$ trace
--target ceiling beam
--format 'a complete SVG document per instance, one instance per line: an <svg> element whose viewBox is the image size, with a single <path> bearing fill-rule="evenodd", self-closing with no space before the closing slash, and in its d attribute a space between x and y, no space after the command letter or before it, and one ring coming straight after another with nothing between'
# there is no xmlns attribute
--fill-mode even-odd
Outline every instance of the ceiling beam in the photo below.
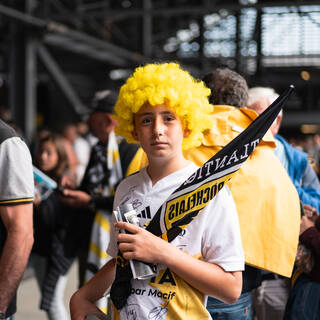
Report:
<svg viewBox="0 0 320 320"><path fill-rule="evenodd" d="M90 10L81 12L81 19L90 18L103 18L106 20L117 21L133 17L141 17L145 14L155 17L160 16L164 16L168 17L189 14L193 16L210 14L218 11L222 9L225 10L236 10L248 8L262 9L266 7L295 7L313 5L317 5L318 1L307 0L302 3L299 1L283 1L280 3L276 1L268 2L259 2L255 4L245 5L241 5L234 2L230 3L226 2L221 2L219 5L215 2L211 3L209 2L207 6L186 6L166 8L136 9L108 9L108 11L102 10ZM57 18L64 18L60 14Z"/></svg>
<svg viewBox="0 0 320 320"><path fill-rule="evenodd" d="M104 59L111 56L113 58L108 61L113 64L116 60L121 66L124 60L136 64L140 64L149 61L138 52L132 52L126 49L113 44L105 40L100 39L87 34L81 31L74 30L63 24L53 21L47 21L0 4L0 14L17 21L43 30L48 34L49 33L61 35L61 37L67 38L75 42L80 41L88 47L92 47L92 52L103 51L108 53L104 55ZM74 48L76 52L80 51L76 48ZM70 45L69 47L70 51L72 48ZM52 45L55 42L51 42Z"/></svg>

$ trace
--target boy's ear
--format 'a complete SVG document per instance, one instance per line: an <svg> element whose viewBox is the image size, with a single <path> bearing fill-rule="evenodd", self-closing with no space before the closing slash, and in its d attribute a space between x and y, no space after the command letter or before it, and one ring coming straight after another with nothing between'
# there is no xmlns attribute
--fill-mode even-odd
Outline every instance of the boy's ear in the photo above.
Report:
<svg viewBox="0 0 320 320"><path fill-rule="evenodd" d="M186 128L185 128L183 132L183 136L184 138L188 138L191 132L191 130Z"/></svg>

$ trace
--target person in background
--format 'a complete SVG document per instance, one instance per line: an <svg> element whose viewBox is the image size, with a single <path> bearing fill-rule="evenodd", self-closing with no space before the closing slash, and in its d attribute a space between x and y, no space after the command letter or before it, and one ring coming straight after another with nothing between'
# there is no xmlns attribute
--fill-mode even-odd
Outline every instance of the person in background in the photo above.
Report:
<svg viewBox="0 0 320 320"><path fill-rule="evenodd" d="M316 173L317 173L318 179L320 176L320 132L316 132L318 133L315 133L313 138L314 144L312 150L309 152L308 152L311 157L313 161L313 167Z"/></svg>
<svg viewBox="0 0 320 320"><path fill-rule="evenodd" d="M77 159L77 163L75 167L77 186L81 183L83 177L89 160L91 149L89 142L78 133L78 128L76 123L68 123L64 125L62 130L62 134L67 141L69 141L75 153Z"/></svg>
<svg viewBox="0 0 320 320"><path fill-rule="evenodd" d="M39 139L36 151L34 157L34 164L47 175L55 181L60 182L60 180L64 175L68 174L72 177L72 173L70 171L70 164L68 160L67 152L65 148L63 136L53 133L49 133Z"/></svg>
<svg viewBox="0 0 320 320"><path fill-rule="evenodd" d="M319 212L320 210L320 184L316 173L308 161L308 155L304 152L290 145L282 136L278 134L281 124L283 116L282 110L270 128L276 142L276 147L274 151L276 155L288 173L298 192L300 199L303 204L308 204L313 207ZM249 89L249 96L248 107L260 114L279 96L272 88L264 87L256 87Z"/></svg>
<svg viewBox="0 0 320 320"><path fill-rule="evenodd" d="M72 226L75 212L62 203L56 190L47 191L41 194L41 186L36 186L36 196L34 210L34 220L35 240L30 259L30 264L33 268L41 293L41 298L40 309L45 310L49 320L68 320L69 316L64 304L63 298L67 280L67 272L75 258L75 254L71 253L67 254L71 239L72 231ZM70 170L69 160L65 146L65 140L61 135L51 133L38 140L37 147L34 157L34 165L46 175L57 183L58 186L61 181L62 177L68 177L69 184L74 185L77 183L73 180L74 175Z"/></svg>
<svg viewBox="0 0 320 320"><path fill-rule="evenodd" d="M33 243L32 204L34 196L34 184L31 155L25 143L19 138L14 130L0 119L0 174L1 178L0 187L0 319L11 319L12 315L16 312L16 300L15 295L25 269Z"/></svg>
<svg viewBox="0 0 320 320"><path fill-rule="evenodd" d="M300 199L303 205L307 204L314 208L319 212L320 200L320 183L316 173L309 161L308 154L304 152L299 148L294 147L287 142L282 136L278 134L281 124L283 116L282 110L270 128L276 142L275 154L281 162L284 167L287 171L299 194ZM279 95L272 88L264 87L255 87L250 89L249 90L249 108L256 111L259 114L263 112Z"/></svg>
<svg viewBox="0 0 320 320"><path fill-rule="evenodd" d="M281 111L272 125L270 129L276 142L275 154L287 172L299 195L300 200L303 205L307 204L319 210L320 208L320 186L319 181L315 172L308 161L308 155L299 149L292 146L282 137L278 133L282 121L283 113ZM282 320L290 288L290 279L278 276L277 274L264 272L262 276L262 285L254 291L254 307L256 315L259 320L270 319L270 317L275 320ZM279 95L271 88L261 87L249 88L249 95L248 108L252 109L258 114L262 113Z"/></svg>
<svg viewBox="0 0 320 320"><path fill-rule="evenodd" d="M85 280L88 280L99 270L110 257L106 254L106 250L109 240L110 221L112 212L115 188L126 174L130 166L132 160L134 160L139 147L135 144L128 144L122 137L117 137L114 133L114 129L117 123L112 116L112 112L117 96L113 91L107 90L96 92L93 99L88 122L91 133L98 139L98 142L93 146L88 164L82 181L78 189L74 190L66 188L61 199L65 203L83 213L78 221L78 231L77 229L79 247L77 249L79 256L79 282L81 286ZM106 299L102 299L98 304L100 308L106 311Z"/></svg>
<svg viewBox="0 0 320 320"><path fill-rule="evenodd" d="M290 277L294 263L296 249L298 241L300 207L297 192L273 151L275 145L271 133L268 131L249 159L239 170L229 184L236 205L239 218L241 235L246 259L246 265L243 274L243 285L241 297L233 304L229 305L212 297L208 298L207 308L210 312L213 318L224 319L252 319L252 291L261 284L261 271L254 267L269 269ZM206 75L203 79L207 87L211 89L209 100L213 107L211 115L212 129L205 135L201 146L194 149L187 150L185 157L200 166L244 130L257 117L254 112L243 107L247 105L248 95L248 88L245 79L237 73L227 68L219 68ZM289 228L283 228L284 224Z"/></svg>
<svg viewBox="0 0 320 320"><path fill-rule="evenodd" d="M304 215L301 219L300 230L300 243L299 247L303 250L299 263L297 262L298 268L293 279L293 285L290 291L284 315L284 320L296 320L300 319L307 320L320 320L320 217L316 209L308 205L303 205Z"/></svg>
<svg viewBox="0 0 320 320"><path fill-rule="evenodd" d="M95 145L97 142L97 138L93 136L89 129L89 126L87 121L81 120L82 121L78 121L76 125L77 125L77 130L79 135L87 141L91 147Z"/></svg>
<svg viewBox="0 0 320 320"><path fill-rule="evenodd" d="M66 151L68 159L69 167L69 171L72 172L74 181L77 181L77 169L80 163L77 155L75 151L73 143L77 135L76 127L74 125L70 124L66 124L61 130L58 130L59 134L63 136L64 142L64 147Z"/></svg>

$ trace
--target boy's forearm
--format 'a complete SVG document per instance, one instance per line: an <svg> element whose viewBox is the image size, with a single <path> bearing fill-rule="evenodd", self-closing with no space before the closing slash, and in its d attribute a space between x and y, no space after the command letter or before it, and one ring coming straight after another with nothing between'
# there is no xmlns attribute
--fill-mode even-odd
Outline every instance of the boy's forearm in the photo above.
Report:
<svg viewBox="0 0 320 320"><path fill-rule="evenodd" d="M197 259L187 254L170 244L169 244L168 249L163 254L161 263L167 266L172 271L191 285L203 293L214 297L227 303L233 303L240 295L242 288L242 271L231 272L227 272L217 265Z"/></svg>
<svg viewBox="0 0 320 320"><path fill-rule="evenodd" d="M109 287L110 287L114 280L115 274L115 268L116 266L115 259L112 259L106 263L85 285L77 291L81 291L81 296L90 302L94 302L101 298Z"/></svg>
<svg viewBox="0 0 320 320"><path fill-rule="evenodd" d="M95 274L93 278L89 280L86 284L74 293L70 300L70 312L72 320L83 320L87 314L91 312L95 312L99 311L94 303L102 297L106 291L111 285L114 279L115 273L115 259L112 259L107 263Z"/></svg>

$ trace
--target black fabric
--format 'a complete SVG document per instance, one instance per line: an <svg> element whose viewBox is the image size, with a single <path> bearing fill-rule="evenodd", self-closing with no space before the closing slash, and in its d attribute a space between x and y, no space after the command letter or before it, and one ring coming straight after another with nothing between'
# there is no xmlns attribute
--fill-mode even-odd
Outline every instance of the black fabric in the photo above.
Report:
<svg viewBox="0 0 320 320"><path fill-rule="evenodd" d="M75 232L77 227L76 223L79 213L61 202L58 194L54 191L46 200L42 201L39 207L34 210L34 237L35 241L32 251L47 258L47 267L45 276L41 290L42 292L40 309L48 311L50 309L55 287L57 283L59 276L66 274L75 258L76 254L76 249L78 245L77 233Z"/></svg>
<svg viewBox="0 0 320 320"><path fill-rule="evenodd" d="M105 186L108 186L109 176L110 178L110 173L107 167L107 159L106 150L107 146L99 141L92 149L89 165L87 171L85 175L86 183L86 188L92 196L101 195Z"/></svg>
<svg viewBox="0 0 320 320"><path fill-rule="evenodd" d="M76 222L79 215L77 210L68 206L61 201L57 192L53 192L46 200L43 200L38 208L35 207L33 216L34 224L34 234L35 242L32 251L43 256L49 256L55 248L52 243L54 238L58 233L58 238L66 240L66 239L71 240L73 235L67 235L67 231L70 232L77 228ZM65 253L72 254L74 246L70 243L64 243Z"/></svg>
<svg viewBox="0 0 320 320"><path fill-rule="evenodd" d="M261 276L262 281L270 280L285 279L286 277L273 273L266 273L262 274L262 278Z"/></svg>
<svg viewBox="0 0 320 320"><path fill-rule="evenodd" d="M261 270L251 266L247 265L245 265L245 269L242 274L243 278L243 282L242 293L245 293L251 291L256 288L260 286L261 284L262 279L261 278Z"/></svg>
<svg viewBox="0 0 320 320"><path fill-rule="evenodd" d="M17 135L14 129L12 128L3 121L0 118L0 144L2 143L6 140L13 137L16 137ZM2 251L7 237L6 229L0 217L0 255ZM16 296L14 296L7 309L6 313L6 317L10 317L12 315L16 312ZM2 164L0 165L4 165L6 164Z"/></svg>
<svg viewBox="0 0 320 320"><path fill-rule="evenodd" d="M111 287L110 294L111 299L116 308L120 310L126 305L128 297L130 296L132 287L131 285L132 273L130 266L127 260L124 259L121 252L119 250L118 254L117 261L116 273L114 281ZM127 264L122 265L123 261Z"/></svg>
<svg viewBox="0 0 320 320"><path fill-rule="evenodd" d="M103 197L99 196L92 196L91 203L92 201L95 205L95 208L102 208L106 209L114 207L113 206L114 196ZM109 211L111 212L110 209Z"/></svg>

